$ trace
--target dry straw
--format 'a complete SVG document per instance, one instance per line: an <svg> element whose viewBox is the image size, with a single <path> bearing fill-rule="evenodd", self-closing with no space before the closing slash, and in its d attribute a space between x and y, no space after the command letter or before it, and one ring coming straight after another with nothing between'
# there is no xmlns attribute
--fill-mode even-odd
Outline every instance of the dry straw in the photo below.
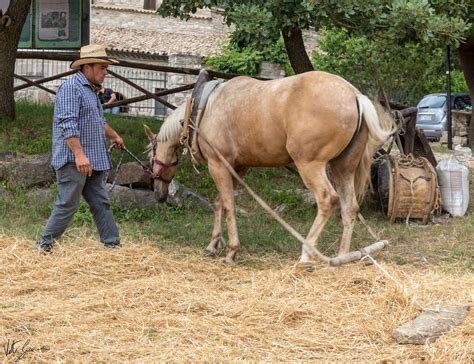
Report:
<svg viewBox="0 0 474 364"><path fill-rule="evenodd" d="M235 267L222 266L219 261L202 258L198 251L176 247L176 251L162 252L148 240L129 242L120 250L105 250L96 242L74 230L75 238L69 238L48 257L33 251L33 241L0 233L0 336L5 344L20 340L3 360L12 362L23 353L23 360L32 362L47 361L70 362L124 361L143 362L170 361L285 361L375 362L424 361L435 363L469 362L473 360L474 319L471 314L462 326L456 327L431 344L419 346L397 344L391 336L392 329L420 314L414 299L424 306L436 304L473 305L474 275L468 272L447 273L381 264L406 287L406 294L375 267L359 263L333 269L320 264L314 273L300 273L295 270L292 262L277 255L249 259Z"/></svg>

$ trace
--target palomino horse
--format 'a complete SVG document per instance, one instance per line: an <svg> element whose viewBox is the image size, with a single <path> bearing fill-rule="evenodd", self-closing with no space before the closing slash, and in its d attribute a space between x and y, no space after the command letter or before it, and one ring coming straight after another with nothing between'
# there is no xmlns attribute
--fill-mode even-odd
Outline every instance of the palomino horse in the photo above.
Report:
<svg viewBox="0 0 474 364"><path fill-rule="evenodd" d="M251 167L283 166L293 162L307 188L313 193L318 207L316 217L307 236L307 242L314 247L334 208L340 206L343 225L339 254L348 253L355 220L359 210L357 198L363 194L369 177L371 161L377 147L387 139L392 131L392 125L387 121L380 121L372 102L344 79L328 73L316 71L270 81L261 81L248 77L238 77L218 86L209 99L199 126L200 132L197 136L197 142L219 192L214 204L215 217L211 240L205 251L206 255L215 255L218 251L221 234L222 210L226 220L229 238L228 251L224 261L233 264L240 247L235 216L234 189L237 181L203 138L211 142L241 177ZM166 119L157 136L145 125L146 132L152 144L150 155L155 182L155 196L160 203L166 200L169 184L175 173L184 109L182 105ZM303 248L300 264L310 264L311 256ZM330 182L327 172L329 168L331 178Z"/></svg>

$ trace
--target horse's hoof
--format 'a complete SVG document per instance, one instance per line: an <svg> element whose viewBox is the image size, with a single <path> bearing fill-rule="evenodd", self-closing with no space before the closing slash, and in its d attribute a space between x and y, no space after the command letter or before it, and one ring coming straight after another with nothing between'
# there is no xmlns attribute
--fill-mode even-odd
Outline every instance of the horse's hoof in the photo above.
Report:
<svg viewBox="0 0 474 364"><path fill-rule="evenodd" d="M233 259L227 258L227 257L223 259L222 262L227 265L234 266L232 265L236 265L236 261Z"/></svg>
<svg viewBox="0 0 474 364"><path fill-rule="evenodd" d="M217 255L217 251L212 251L208 249L205 249L203 253L204 256L207 257L215 257Z"/></svg>
<svg viewBox="0 0 474 364"><path fill-rule="evenodd" d="M298 262L297 268L302 271L310 273L315 271L315 267L314 263L308 262L300 262L299 264Z"/></svg>

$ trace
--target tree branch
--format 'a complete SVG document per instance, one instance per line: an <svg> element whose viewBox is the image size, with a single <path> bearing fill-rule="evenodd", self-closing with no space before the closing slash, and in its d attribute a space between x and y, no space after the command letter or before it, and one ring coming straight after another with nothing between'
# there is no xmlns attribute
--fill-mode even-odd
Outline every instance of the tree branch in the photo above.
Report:
<svg viewBox="0 0 474 364"><path fill-rule="evenodd" d="M315 70L306 52L301 29L297 27L292 28L287 28L282 30L282 33L286 50L289 58L290 63L293 69L297 74Z"/></svg>

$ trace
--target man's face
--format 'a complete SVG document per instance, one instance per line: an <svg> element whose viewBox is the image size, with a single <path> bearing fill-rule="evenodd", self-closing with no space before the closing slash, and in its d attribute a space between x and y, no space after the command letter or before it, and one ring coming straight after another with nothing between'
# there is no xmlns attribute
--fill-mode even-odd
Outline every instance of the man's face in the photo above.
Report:
<svg viewBox="0 0 474 364"><path fill-rule="evenodd" d="M92 64L86 64L83 69L84 70L84 74L89 81L95 84L102 84L105 78L105 77L108 73L108 63L96 63Z"/></svg>

